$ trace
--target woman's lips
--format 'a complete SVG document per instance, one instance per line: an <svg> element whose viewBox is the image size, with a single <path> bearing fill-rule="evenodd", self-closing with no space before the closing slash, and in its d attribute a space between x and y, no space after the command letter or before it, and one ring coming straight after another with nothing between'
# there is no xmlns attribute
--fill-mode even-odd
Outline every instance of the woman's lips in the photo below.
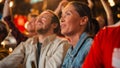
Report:
<svg viewBox="0 0 120 68"><path fill-rule="evenodd" d="M60 25L62 30L63 29L65 28L65 24L62 24Z"/></svg>

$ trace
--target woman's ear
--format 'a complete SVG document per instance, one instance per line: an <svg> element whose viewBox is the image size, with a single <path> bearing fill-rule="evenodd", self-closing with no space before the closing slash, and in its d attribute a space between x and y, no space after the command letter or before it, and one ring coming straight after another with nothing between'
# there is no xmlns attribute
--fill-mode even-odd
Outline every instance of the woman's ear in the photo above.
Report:
<svg viewBox="0 0 120 68"><path fill-rule="evenodd" d="M88 17L86 16L82 17L81 16L80 25L84 25L87 24L88 20Z"/></svg>
<svg viewBox="0 0 120 68"><path fill-rule="evenodd" d="M57 23L53 23L52 25L53 26L51 27L55 29L58 25Z"/></svg>

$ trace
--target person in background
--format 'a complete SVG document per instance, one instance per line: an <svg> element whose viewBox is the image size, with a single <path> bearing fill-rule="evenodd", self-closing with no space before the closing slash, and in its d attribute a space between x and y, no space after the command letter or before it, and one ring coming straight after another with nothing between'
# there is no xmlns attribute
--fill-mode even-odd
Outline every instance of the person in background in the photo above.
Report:
<svg viewBox="0 0 120 68"><path fill-rule="evenodd" d="M107 21L105 17L104 18L103 14L99 14L96 18L97 22L98 21L100 28L100 29L104 27L105 26L107 26L107 22L105 21Z"/></svg>
<svg viewBox="0 0 120 68"><path fill-rule="evenodd" d="M19 65L23 68L33 68L31 67L38 68L61 68L62 63L66 53L69 47L69 45L66 39L62 38L58 36L60 31L60 29L59 18L55 15L53 11L49 10L46 10L42 12L37 18L35 24L35 29L37 33L37 35L30 38L26 41L21 43L15 49L12 53L1 61L0 62L0 68L15 68L20 64L22 65Z"/></svg>
<svg viewBox="0 0 120 68"><path fill-rule="evenodd" d="M95 2L94 0L87 0L88 3L88 5L91 8L93 16L95 16L97 21L98 21L100 28L103 28L104 26L113 25L114 24L113 15L112 15L113 13L112 13L112 10L109 3L108 3L108 1L105 1L105 0L100 0L100 4L102 4L103 10L105 10L105 14L103 13L103 11L101 11L100 13L99 12L97 12L98 15L96 16L96 12L95 11L97 11L97 9L100 10L101 9L96 7ZM95 7L97 8L95 9ZM106 15L106 16L105 16Z"/></svg>
<svg viewBox="0 0 120 68"><path fill-rule="evenodd" d="M89 32L91 31L91 21L90 23L91 17L91 13L90 9L86 4L76 1L71 1L73 2L69 2L62 11L61 22L60 24L61 28L61 32L68 40L71 45L67 52L66 57L64 59L62 66L62 68L81 68L82 65L86 56L88 53L91 46L92 41L92 37L91 39Z"/></svg>
<svg viewBox="0 0 120 68"><path fill-rule="evenodd" d="M26 36L20 32L13 22L12 19L10 12L10 9L9 4L10 0L5 0L3 11L3 15L2 19L8 26L11 31L11 33L15 38L17 41L17 45L21 42L26 40L27 38L27 36Z"/></svg>
<svg viewBox="0 0 120 68"><path fill-rule="evenodd" d="M106 13L107 19L107 25L113 25L114 23L113 17L112 10L109 3L107 2L109 1L104 0L100 0L100 2L101 2Z"/></svg>
<svg viewBox="0 0 120 68"><path fill-rule="evenodd" d="M87 0L88 6L91 10L93 9L94 5L93 1L91 0Z"/></svg>
<svg viewBox="0 0 120 68"><path fill-rule="evenodd" d="M25 24L25 28L27 32L27 36L30 37L34 36L38 33L35 32L35 24L36 18L39 14L39 11L36 9L32 9L29 11L32 11L28 14L28 18L27 16L28 20Z"/></svg>
<svg viewBox="0 0 120 68"><path fill-rule="evenodd" d="M82 68L120 68L120 20L117 24L105 27L99 31L99 32L94 39L94 41L91 48L89 53L85 60L84 64L83 64Z"/></svg>
<svg viewBox="0 0 120 68"><path fill-rule="evenodd" d="M2 42L8 34L8 31L6 26L1 20L0 23L0 60L1 60L7 56L9 55L9 51L5 48L3 47L5 46L1 45Z"/></svg>
<svg viewBox="0 0 120 68"><path fill-rule="evenodd" d="M94 18L92 18L91 21L91 28L90 35L94 38L97 33L99 32L100 28L98 21Z"/></svg>
<svg viewBox="0 0 120 68"><path fill-rule="evenodd" d="M35 30L35 24L36 18L34 18L32 17L30 21L28 21L25 25L25 27L28 33L27 36L30 37L37 35L36 31Z"/></svg>

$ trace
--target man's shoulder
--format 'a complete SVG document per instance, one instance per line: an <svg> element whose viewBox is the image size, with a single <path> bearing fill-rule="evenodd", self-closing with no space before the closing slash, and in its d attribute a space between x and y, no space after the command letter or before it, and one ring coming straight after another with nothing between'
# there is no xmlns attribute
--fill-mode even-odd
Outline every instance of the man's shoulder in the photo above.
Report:
<svg viewBox="0 0 120 68"><path fill-rule="evenodd" d="M29 38L24 42L28 43L33 42L37 42L38 38L37 36L34 36Z"/></svg>
<svg viewBox="0 0 120 68"><path fill-rule="evenodd" d="M67 39L63 37L56 36L55 41L62 42L67 42Z"/></svg>

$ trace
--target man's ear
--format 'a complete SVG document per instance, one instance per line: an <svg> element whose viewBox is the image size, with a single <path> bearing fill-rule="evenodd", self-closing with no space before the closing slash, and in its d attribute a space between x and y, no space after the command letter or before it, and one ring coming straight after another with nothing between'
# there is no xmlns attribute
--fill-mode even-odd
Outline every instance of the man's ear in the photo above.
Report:
<svg viewBox="0 0 120 68"><path fill-rule="evenodd" d="M80 25L84 25L87 24L88 20L88 18L89 17L85 16L83 17L82 17L80 21Z"/></svg>

